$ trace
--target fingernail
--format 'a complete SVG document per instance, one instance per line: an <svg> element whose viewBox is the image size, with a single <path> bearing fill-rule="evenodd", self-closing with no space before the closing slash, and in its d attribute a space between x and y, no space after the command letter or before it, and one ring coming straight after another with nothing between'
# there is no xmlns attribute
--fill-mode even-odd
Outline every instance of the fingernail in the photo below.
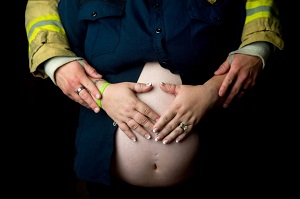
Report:
<svg viewBox="0 0 300 199"><path fill-rule="evenodd" d="M166 84L163 82L159 83L163 86Z"/></svg>
<svg viewBox="0 0 300 199"><path fill-rule="evenodd" d="M157 130L159 129L155 128L151 131L154 133L157 133Z"/></svg>
<svg viewBox="0 0 300 199"><path fill-rule="evenodd" d="M151 81L150 83L147 83L146 86L152 86L152 85Z"/></svg>
<svg viewBox="0 0 300 199"><path fill-rule="evenodd" d="M163 140L163 144L167 144L168 142L168 140Z"/></svg>
<svg viewBox="0 0 300 199"><path fill-rule="evenodd" d="M150 134L146 134L145 137L145 138L149 140L151 138Z"/></svg>
<svg viewBox="0 0 300 199"><path fill-rule="evenodd" d="M157 143L159 141L159 137L156 137L155 140Z"/></svg>
<svg viewBox="0 0 300 199"><path fill-rule="evenodd" d="M176 139L176 143L179 143L180 142L179 138L177 141Z"/></svg>
<svg viewBox="0 0 300 199"><path fill-rule="evenodd" d="M96 96L96 99L100 99L100 95L98 93Z"/></svg>
<svg viewBox="0 0 300 199"><path fill-rule="evenodd" d="M130 139L134 142L136 142L136 138L135 139L134 137Z"/></svg>
<svg viewBox="0 0 300 199"><path fill-rule="evenodd" d="M227 108L229 106L227 104L223 104L223 108Z"/></svg>
<svg viewBox="0 0 300 199"><path fill-rule="evenodd" d="M96 113L98 113L100 110L100 108L95 108L94 111Z"/></svg>

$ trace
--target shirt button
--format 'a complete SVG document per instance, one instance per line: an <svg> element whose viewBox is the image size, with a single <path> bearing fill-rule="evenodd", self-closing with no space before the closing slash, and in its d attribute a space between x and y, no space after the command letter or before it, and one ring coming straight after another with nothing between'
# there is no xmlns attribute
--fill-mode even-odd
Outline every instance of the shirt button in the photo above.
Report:
<svg viewBox="0 0 300 199"><path fill-rule="evenodd" d="M157 8L159 7L159 3L154 3L156 4L152 7Z"/></svg>
<svg viewBox="0 0 300 199"><path fill-rule="evenodd" d="M156 30L156 34L157 32L158 34L162 32L162 29L161 28L157 28Z"/></svg>
<svg viewBox="0 0 300 199"><path fill-rule="evenodd" d="M93 16L91 17L96 17L97 16L97 12L93 11L91 15Z"/></svg>

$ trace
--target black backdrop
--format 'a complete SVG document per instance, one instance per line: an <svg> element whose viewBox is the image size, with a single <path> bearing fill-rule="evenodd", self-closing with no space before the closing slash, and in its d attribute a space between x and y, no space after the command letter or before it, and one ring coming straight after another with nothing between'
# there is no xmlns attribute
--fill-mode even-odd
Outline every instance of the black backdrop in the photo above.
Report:
<svg viewBox="0 0 300 199"><path fill-rule="evenodd" d="M27 49L27 41L25 29L25 9L27 0L19 0L12 5L13 11L13 19L7 32L10 43L13 48L9 51L8 56L2 59L10 58L5 69L5 82L10 84L9 95L6 95L4 102L7 122L5 124L5 140L2 141L5 145L5 158L3 162L8 170L4 172L7 177L5 184L9 185L10 199L20 195L32 198L77 198L82 195L76 193L76 183L73 172L74 136L78 108L76 104L69 100L51 81L33 77L29 72Z"/></svg>
<svg viewBox="0 0 300 199"><path fill-rule="evenodd" d="M27 53L27 44L24 20L24 14L27 1L23 1L13 7L13 22L9 22L7 36L9 43L3 46L8 46L7 56L3 57L5 64L3 77L4 81L3 85L9 85L9 89L2 89L2 97L5 113L5 120L2 139L4 151L2 164L4 166L3 174L7 179L4 183L8 185L11 196L20 194L32 198L81 198L80 194L76 193L78 189L72 168L72 163L74 152L74 134L76 126L78 106L65 97L51 81L33 77L29 72ZM254 186L252 191L265 190L264 194L279 194L288 193L285 188L292 189L294 185L289 183L289 178L292 174L291 169L294 162L299 156L293 157L293 143L295 131L300 132L292 125L297 123L297 107L295 97L297 93L296 70L292 48L297 47L293 38L295 38L291 29L293 24L291 14L282 0L280 5L283 28L283 34L285 42L285 50L274 53L255 88L247 97L231 109L232 116L225 121L231 125L223 132L237 131L236 135L245 133L250 136L237 136L233 142L241 142L246 141L248 148L236 156L247 156L242 159L245 164L249 164L248 168L240 171L248 174L241 174L245 179L237 178L243 183L249 179ZM235 147L241 147L241 143ZM242 149L236 148L237 152Z"/></svg>

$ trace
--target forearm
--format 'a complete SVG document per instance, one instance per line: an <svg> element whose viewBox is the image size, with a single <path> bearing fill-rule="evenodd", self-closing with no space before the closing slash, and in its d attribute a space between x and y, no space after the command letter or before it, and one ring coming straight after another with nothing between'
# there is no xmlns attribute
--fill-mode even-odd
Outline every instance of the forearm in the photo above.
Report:
<svg viewBox="0 0 300 199"><path fill-rule="evenodd" d="M242 36L242 42L240 48L247 45L255 42L262 41L270 43L279 49L284 49L284 43L282 39L282 29L281 24L279 18L279 11L275 0L263 0L265 1L257 0L247 0L246 3L246 18Z"/></svg>
<svg viewBox="0 0 300 199"><path fill-rule="evenodd" d="M261 58L262 62L264 67L269 56L276 48L282 50L284 46L284 43L282 39L280 19L278 18L279 14L278 8L274 0L266 0L262 1L258 0L252 0L250 1L246 1L246 16L245 23L241 40L243 40L238 50L234 51L230 53L232 59L235 53L251 55Z"/></svg>
<svg viewBox="0 0 300 199"><path fill-rule="evenodd" d="M274 46L271 44L267 42L256 42L249 44L235 51L233 51L230 53L228 54L232 57L230 57L230 64L233 58L234 54L245 54L259 57L262 61L263 65L262 67L264 68L267 60L272 52L274 51Z"/></svg>
<svg viewBox="0 0 300 199"><path fill-rule="evenodd" d="M47 76L49 76L51 80L52 80L54 84L56 84L55 75L56 70L60 67L67 63L74 61L78 61L84 67L83 58L79 57L74 57L72 56L68 57L64 57L58 56L60 57L55 57L48 59L50 60L45 61L44 66L44 70Z"/></svg>
<svg viewBox="0 0 300 199"><path fill-rule="evenodd" d="M222 75L216 75L211 78L202 85L207 89L205 89L206 91L205 95L207 96L207 103L209 104L208 107L211 108L215 107L216 106L222 105L222 104L225 100L227 96L226 95L221 97L220 97L218 93L226 74Z"/></svg>
<svg viewBox="0 0 300 199"><path fill-rule="evenodd" d="M35 76L44 78L48 77L44 70L43 63L47 60L54 57L61 56L76 56L70 49L66 35L63 27L60 20L57 9L58 0L28 0L25 13L25 24L28 42L28 50L29 64L30 72Z"/></svg>

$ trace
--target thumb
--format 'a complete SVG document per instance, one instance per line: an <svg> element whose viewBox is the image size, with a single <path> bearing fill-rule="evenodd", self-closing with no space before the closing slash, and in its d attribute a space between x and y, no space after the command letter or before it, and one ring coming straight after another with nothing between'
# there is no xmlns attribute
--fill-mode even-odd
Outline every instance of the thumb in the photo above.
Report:
<svg viewBox="0 0 300 199"><path fill-rule="evenodd" d="M94 68L84 60L79 60L79 62L83 67L87 75L93 78L102 78L102 75L98 73L96 69Z"/></svg>
<svg viewBox="0 0 300 199"><path fill-rule="evenodd" d="M170 94L177 95L179 90L180 85L172 84L161 82L159 86L161 90L165 92Z"/></svg>
<svg viewBox="0 0 300 199"><path fill-rule="evenodd" d="M221 75L227 73L229 71L231 62L232 62L233 56L234 55L229 55L231 56L228 56L227 60L221 64L219 68L213 73L216 75Z"/></svg>
<svg viewBox="0 0 300 199"><path fill-rule="evenodd" d="M131 84L131 88L134 92L138 93L142 93L147 92L151 90L152 90L153 86L152 83L133 83Z"/></svg>

